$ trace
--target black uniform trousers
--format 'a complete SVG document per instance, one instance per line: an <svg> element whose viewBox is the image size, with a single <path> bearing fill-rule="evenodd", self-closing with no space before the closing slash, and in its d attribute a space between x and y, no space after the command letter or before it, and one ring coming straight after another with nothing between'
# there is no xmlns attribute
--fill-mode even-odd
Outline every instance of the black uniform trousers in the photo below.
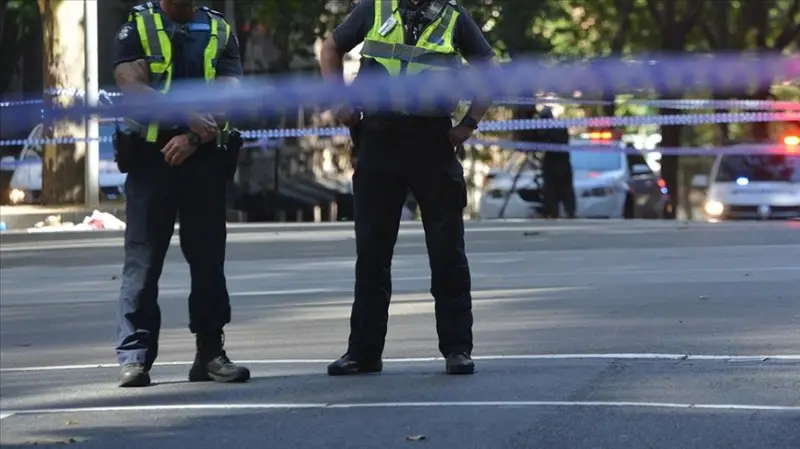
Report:
<svg viewBox="0 0 800 449"><path fill-rule="evenodd" d="M560 214L560 205L563 205L567 217L574 218L576 210L576 200L573 183L573 174L570 163L560 164L545 165L542 172L543 184L543 203L545 215L552 217L558 217Z"/></svg>
<svg viewBox="0 0 800 449"><path fill-rule="evenodd" d="M446 356L453 352L471 353L473 345L472 334L471 277L465 250L463 213L467 200L463 169L455 157L454 150L447 140L447 126L431 132L413 131L409 132L373 131L367 125L360 144L358 165L353 176L354 211L357 257L355 272L355 291L351 317L348 353L357 360L373 360L381 357L387 332L389 305L392 292L391 265L403 207L410 189L420 208L431 273L431 292L435 302L436 325L440 352Z"/></svg>
<svg viewBox="0 0 800 449"><path fill-rule="evenodd" d="M224 270L226 242L226 177L222 161L214 154L214 149L200 148L178 167L168 166L160 153L163 143L142 148L142 162L128 173L125 185L127 223L124 247L125 254L118 314L117 358L120 364L141 363L149 369L157 357L161 315L158 303L159 281L177 218L180 222L179 236L182 253L190 268L191 286L189 297L189 328L192 333L199 334L220 332L231 319L231 311Z"/></svg>

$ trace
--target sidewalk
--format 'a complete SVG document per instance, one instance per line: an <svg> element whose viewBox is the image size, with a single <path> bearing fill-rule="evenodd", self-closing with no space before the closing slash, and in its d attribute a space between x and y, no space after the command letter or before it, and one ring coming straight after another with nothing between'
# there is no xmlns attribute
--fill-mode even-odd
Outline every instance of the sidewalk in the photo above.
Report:
<svg viewBox="0 0 800 449"><path fill-rule="evenodd" d="M5 231L23 231L33 227L39 222L45 221L49 216L61 216L61 222L81 223L85 217L92 215L94 209L86 207L82 205L64 206L51 206L53 207L30 205L22 205L18 206L0 206L0 222L5 223ZM121 220L125 221L125 203L101 203L97 210L114 215Z"/></svg>

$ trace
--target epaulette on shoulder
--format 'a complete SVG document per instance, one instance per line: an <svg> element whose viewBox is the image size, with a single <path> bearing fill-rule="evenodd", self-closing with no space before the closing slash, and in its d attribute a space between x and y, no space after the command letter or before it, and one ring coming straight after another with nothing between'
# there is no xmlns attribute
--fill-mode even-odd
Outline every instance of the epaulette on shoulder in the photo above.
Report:
<svg viewBox="0 0 800 449"><path fill-rule="evenodd" d="M159 7L155 2L151 1L145 3L134 6L130 9L130 14L133 15L137 14Z"/></svg>
<svg viewBox="0 0 800 449"><path fill-rule="evenodd" d="M209 14L215 15L224 18L224 14L220 12L210 8L206 6L200 6L199 9L200 10Z"/></svg>

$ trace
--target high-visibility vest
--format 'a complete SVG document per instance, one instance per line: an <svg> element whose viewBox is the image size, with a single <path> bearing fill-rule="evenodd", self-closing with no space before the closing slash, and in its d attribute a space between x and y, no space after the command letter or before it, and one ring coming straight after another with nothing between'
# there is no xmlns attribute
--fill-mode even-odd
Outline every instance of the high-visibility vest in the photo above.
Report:
<svg viewBox="0 0 800 449"><path fill-rule="evenodd" d="M375 14L373 26L365 38L360 55L364 58L379 64L392 76L416 75L429 70L453 70L463 65L463 60L454 45L453 38L455 26L460 13L456 8L444 2L437 3L442 9L435 20L425 28L415 45L405 45L403 21L399 11L399 0L375 0ZM395 103L402 102L402 98L397 98Z"/></svg>
<svg viewBox="0 0 800 449"><path fill-rule="evenodd" d="M135 21L149 67L151 81L160 85L160 92L166 94L170 90L173 72L173 64L172 45L169 34L164 28L161 12L152 1L135 7L129 16L129 21ZM216 65L218 57L226 47L231 33L231 27L223 18L221 14L206 7L199 8L208 14L210 21L210 37L204 52L204 78L208 83L216 78ZM159 123L151 123L147 126L146 135L146 142L156 142L158 137ZM222 134L229 130L229 121L221 125Z"/></svg>

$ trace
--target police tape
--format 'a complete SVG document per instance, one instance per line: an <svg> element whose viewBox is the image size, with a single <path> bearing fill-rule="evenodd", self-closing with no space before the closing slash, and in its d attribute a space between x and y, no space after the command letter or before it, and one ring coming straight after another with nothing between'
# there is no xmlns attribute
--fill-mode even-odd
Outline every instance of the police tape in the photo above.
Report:
<svg viewBox="0 0 800 449"><path fill-rule="evenodd" d="M528 130L554 129L575 127L602 128L655 125L665 126L717 124L722 123L747 123L784 122L800 120L800 113L750 112L746 113L697 114L677 115L663 115L632 117L599 117L577 118L539 119L524 119L493 121L484 122L479 125L478 132L484 133L491 132L508 132ZM350 132L344 127L330 128L307 128L256 130L242 132L243 136L250 138L289 138L313 136L329 136L346 135Z"/></svg>
<svg viewBox="0 0 800 449"><path fill-rule="evenodd" d="M719 154L732 155L800 155L800 150L788 149L785 145L765 144L744 144L721 147L689 147L685 146L671 147L659 147L651 149L639 149L616 144L599 143L595 144L559 144L505 140L470 139L466 144L471 146L495 148L523 152L572 152L576 151L600 153L622 153L634 155L648 155L715 156Z"/></svg>
<svg viewBox="0 0 800 449"><path fill-rule="evenodd" d="M688 126L725 123L747 123L786 122L800 120L800 113L749 112L743 113L664 115L629 117L600 117L544 119L528 119L489 121L481 123L477 131L481 133L503 132L580 127L595 127L606 128L654 125L665 126ZM249 139L279 139L284 138L349 136L349 129L345 127L317 127L315 128L298 128L247 130L240 131L243 137ZM87 138L55 138L51 139L21 139L0 141L0 147L30 144L40 145L53 144L68 144L87 141ZM99 142L111 142L111 136L101 136Z"/></svg>
<svg viewBox="0 0 800 449"><path fill-rule="evenodd" d="M607 106L614 105L618 107L630 105L631 106L649 107L676 110L720 110L775 111L793 112L800 111L800 101L760 100L743 100L739 99L717 100L693 99L632 99L608 101L602 100L594 100L549 98L519 98L517 99L502 99L495 101L495 105L542 105L553 104L587 106Z"/></svg>
<svg viewBox="0 0 800 449"><path fill-rule="evenodd" d="M572 96L575 91L587 95L609 92L626 92L651 95L657 92L660 96L682 95L700 90L738 92L767 88L777 83L800 78L800 58L796 55L783 55L773 52L754 55L647 55L636 60L617 58L604 58L551 65L544 59L521 59L500 67L482 65L452 72L428 71L410 77L389 77L374 73L359 74L357 82L346 87L323 80L317 75L297 75L270 78L270 85L262 79L243 79L238 89L221 89L204 81L174 81L167 96L129 98L124 102L108 106L88 105L78 102L72 106L46 111L50 119L74 120L91 115L108 118L124 116L133 117L152 117L154 111L159 111L161 121L184 118L187 110L224 110L231 114L281 114L302 105L328 109L344 103L359 104L371 110L391 110L400 107L437 107L477 96L495 99L504 98L534 97L543 92ZM25 129L30 123L20 126L15 123L32 119L21 114L10 116L4 128Z"/></svg>
<svg viewBox="0 0 800 449"><path fill-rule="evenodd" d="M577 98L561 98L534 97L530 98L501 98L494 101L494 106L517 106L554 105L552 104L583 106L607 106L614 105L619 107L628 105L676 110L723 110L772 111L800 111L800 101L760 100L727 99L723 100L691 99L641 99L609 100L589 100ZM44 100L40 99L7 101L0 102L0 109L29 105L44 104ZM106 91L101 89L98 95L107 99L125 97L121 92ZM57 92L52 95L68 95L83 96L83 91L71 89ZM469 101L467 98L462 101Z"/></svg>

